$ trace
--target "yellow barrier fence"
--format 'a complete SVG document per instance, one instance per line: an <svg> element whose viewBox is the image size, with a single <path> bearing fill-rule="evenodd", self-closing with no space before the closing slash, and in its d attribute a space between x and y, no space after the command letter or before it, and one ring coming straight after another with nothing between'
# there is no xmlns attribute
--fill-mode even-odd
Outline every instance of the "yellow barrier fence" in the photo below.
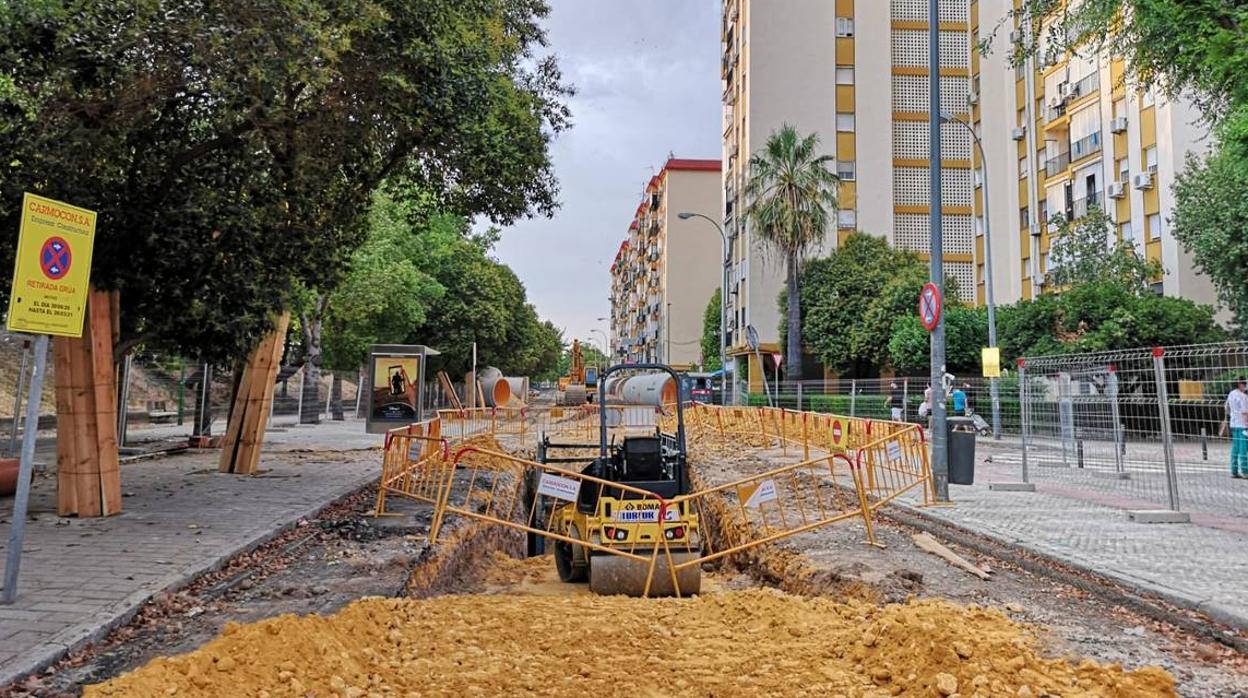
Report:
<svg viewBox="0 0 1248 698"><path fill-rule="evenodd" d="M680 594L670 548L664 538L648 543L637 541L627 545L604 545L594 535L577 535L561 528L560 507L579 501L587 490L597 490L591 501L600 502L605 497L650 503L649 508L657 509L656 521L667 521L667 510L672 504L652 492L557 467L524 459L505 453L469 446L458 449L452 459L459 470L460 483L453 487L449 479L436 509L430 533L430 541L436 544L438 534L448 513L545 537L549 540L574 546L587 555L591 551L625 558L646 566L646 580L643 595L648 596L655 581L656 571L669 576L675 594ZM610 520L610 516L598 511L598 517Z"/></svg>
<svg viewBox="0 0 1248 698"><path fill-rule="evenodd" d="M908 492L918 489L924 506L935 502L935 485L931 473L929 456L923 430L920 426L911 424L892 430L881 430L879 437L858 449L856 459L863 472L863 487L873 511Z"/></svg>
<svg viewBox="0 0 1248 698"><path fill-rule="evenodd" d="M374 512L375 516L386 515L387 497L393 495L404 497L435 505L441 496L441 490L449 464L449 441L441 435L441 419L434 419L390 430L385 435L382 469Z"/></svg>

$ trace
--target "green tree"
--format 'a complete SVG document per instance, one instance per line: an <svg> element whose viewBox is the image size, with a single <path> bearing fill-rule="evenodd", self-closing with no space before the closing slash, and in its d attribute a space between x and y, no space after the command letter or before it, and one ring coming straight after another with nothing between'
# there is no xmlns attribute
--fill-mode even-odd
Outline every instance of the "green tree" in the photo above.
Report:
<svg viewBox="0 0 1248 698"><path fill-rule="evenodd" d="M1009 14L1002 27L1016 17L1027 19L1034 27L1047 27L1043 32L1036 32L1029 44L1012 47L1016 59L1044 51L1057 58L1070 49L1101 50L1126 59L1130 74L1140 82L1173 97L1183 94L1197 98L1207 115L1217 118L1242 105L1248 105L1248 11L1242 2L1219 0L1085 0L1077 4L1062 0L1024 0L1020 8ZM984 42L984 48L990 47L994 35L1002 30L1000 25Z"/></svg>
<svg viewBox="0 0 1248 698"><path fill-rule="evenodd" d="M369 194L386 177L402 175L426 185L441 201L503 221L553 210L556 192L548 155L549 138L567 125L564 89L554 62L532 56L545 39L539 24L547 9L540 0L484 0L452 4L436 0L262 0L251 4L186 2L133 3L81 0L72 3L14 0L0 5L0 143L6 159L0 182L0 267L10 268L21 191L34 191L100 212L92 282L122 292L120 353L141 341L224 362L244 355L303 286L326 293L340 280L351 252L363 241Z"/></svg>
<svg viewBox="0 0 1248 698"><path fill-rule="evenodd" d="M944 311L946 339L946 366L948 371L956 375L976 375L980 374L981 348L987 345L987 321L985 309L969 307L956 302L952 304L947 302ZM889 355L895 368L903 374L923 374L930 368L930 334L922 325L916 312L909 312L896 320L888 345Z"/></svg>
<svg viewBox="0 0 1248 698"><path fill-rule="evenodd" d="M812 260L806 264L801 277L801 301L802 333L809 348L827 369L849 376L866 376L888 363L888 347L894 322L901 316L914 313L920 288L926 279L926 271L917 257L910 253L892 249L885 239L864 233L856 233L845 240L843 245L824 258Z"/></svg>
<svg viewBox="0 0 1248 698"><path fill-rule="evenodd" d="M1070 220L1061 215L1056 216L1057 230L1051 238L1047 282L1054 288L1061 289L1084 284L1106 282L1140 293L1147 291L1150 281L1161 276L1163 272L1160 262L1147 260L1139 256L1131 243L1124 241L1110 242L1113 235L1111 220L1102 210L1093 208L1082 219Z"/></svg>
<svg viewBox="0 0 1248 698"><path fill-rule="evenodd" d="M1248 281L1245 276L1248 265L1248 167L1248 109L1243 109L1219 129L1217 149L1206 159L1189 157L1187 168L1178 178L1175 186L1176 206L1173 224L1174 235L1191 255L1197 268L1209 276L1217 288L1219 300L1232 312L1240 337L1248 337Z"/></svg>
<svg viewBox="0 0 1248 698"><path fill-rule="evenodd" d="M722 306L722 288L717 288L712 295L705 309L702 334L700 343L703 371L713 372L722 368L720 349L721 338Z"/></svg>
<svg viewBox="0 0 1248 698"><path fill-rule="evenodd" d="M806 255L821 243L829 227L835 227L838 204L837 194L839 179L829 167L834 160L833 156L818 154L819 139L816 133L801 137L793 126L786 124L768 138L762 149L751 155L749 163L749 178L745 186L746 211L753 228L783 259L786 270L786 379L801 380L802 348L800 302L800 270Z"/></svg>

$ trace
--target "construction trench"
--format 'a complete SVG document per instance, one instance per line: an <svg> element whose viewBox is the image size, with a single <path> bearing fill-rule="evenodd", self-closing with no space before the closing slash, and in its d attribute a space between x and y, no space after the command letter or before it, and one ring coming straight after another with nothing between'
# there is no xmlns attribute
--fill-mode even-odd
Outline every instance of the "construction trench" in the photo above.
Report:
<svg viewBox="0 0 1248 698"><path fill-rule="evenodd" d="M203 603L207 610L170 628L154 622L125 636L96 656L62 667L63 679L28 695L72 695L71 682L86 683L85 696L263 696L599 695L1040 696L1241 696L1235 653L999 561L963 553L976 567L993 572L989 582L915 547L906 528L876 519L874 547L865 544L864 522L850 518L702 564L701 594L683 599L592 595L585 585L560 582L550 555L525 558L525 535L518 529L464 516L446 516L435 545L427 543L434 507L391 497L387 508L400 516L371 519L372 490L328 513L315 535L276 541L270 554L284 560L273 573L216 582L191 594L185 603ZM801 460L805 455L765 438L702 431L690 438L690 470L699 491ZM714 549L729 550L754 534L731 496L714 496L700 509ZM535 432L465 438L472 447L533 459ZM461 466L450 488L479 503L486 488ZM487 489L511 483L501 474Z"/></svg>

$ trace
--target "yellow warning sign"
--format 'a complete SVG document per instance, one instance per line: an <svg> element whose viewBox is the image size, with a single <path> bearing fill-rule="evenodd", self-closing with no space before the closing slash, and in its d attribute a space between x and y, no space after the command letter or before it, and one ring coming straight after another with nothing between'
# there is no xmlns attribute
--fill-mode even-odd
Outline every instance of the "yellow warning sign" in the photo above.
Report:
<svg viewBox="0 0 1248 698"><path fill-rule="evenodd" d="M1000 349L997 347L985 347L981 349L982 373L983 377L993 378L999 377L1001 373L1000 366Z"/></svg>
<svg viewBox="0 0 1248 698"><path fill-rule="evenodd" d="M7 323L8 331L74 337L82 336L89 286L93 243L97 216L95 212L26 192L23 201Z"/></svg>

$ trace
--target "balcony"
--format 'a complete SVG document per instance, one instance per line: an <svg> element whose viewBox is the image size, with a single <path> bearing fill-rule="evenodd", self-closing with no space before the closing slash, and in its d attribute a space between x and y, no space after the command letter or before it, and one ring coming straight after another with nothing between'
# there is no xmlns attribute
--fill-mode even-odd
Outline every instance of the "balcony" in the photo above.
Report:
<svg viewBox="0 0 1248 698"><path fill-rule="evenodd" d="M1071 213L1072 220L1076 220L1085 218L1090 210L1099 209L1103 206L1103 198L1099 192L1091 192L1088 196L1074 200L1072 204Z"/></svg>
<svg viewBox="0 0 1248 698"><path fill-rule="evenodd" d="M1102 146L1101 133L1098 131L1091 134L1071 143L1071 156L1072 160L1077 161L1089 156L1102 150Z"/></svg>
<svg viewBox="0 0 1248 698"><path fill-rule="evenodd" d="M1066 112L1066 106L1064 102L1057 102L1048 104L1045 111L1045 122L1046 126L1051 123L1065 116Z"/></svg>
<svg viewBox="0 0 1248 698"><path fill-rule="evenodd" d="M1072 84L1069 90L1069 100L1075 100L1098 91L1100 86L1098 72L1094 72Z"/></svg>
<svg viewBox="0 0 1248 698"><path fill-rule="evenodd" d="M1056 156L1048 159L1045 164L1046 177L1052 177L1065 171L1069 166L1071 162L1071 155L1069 151L1062 151Z"/></svg>

